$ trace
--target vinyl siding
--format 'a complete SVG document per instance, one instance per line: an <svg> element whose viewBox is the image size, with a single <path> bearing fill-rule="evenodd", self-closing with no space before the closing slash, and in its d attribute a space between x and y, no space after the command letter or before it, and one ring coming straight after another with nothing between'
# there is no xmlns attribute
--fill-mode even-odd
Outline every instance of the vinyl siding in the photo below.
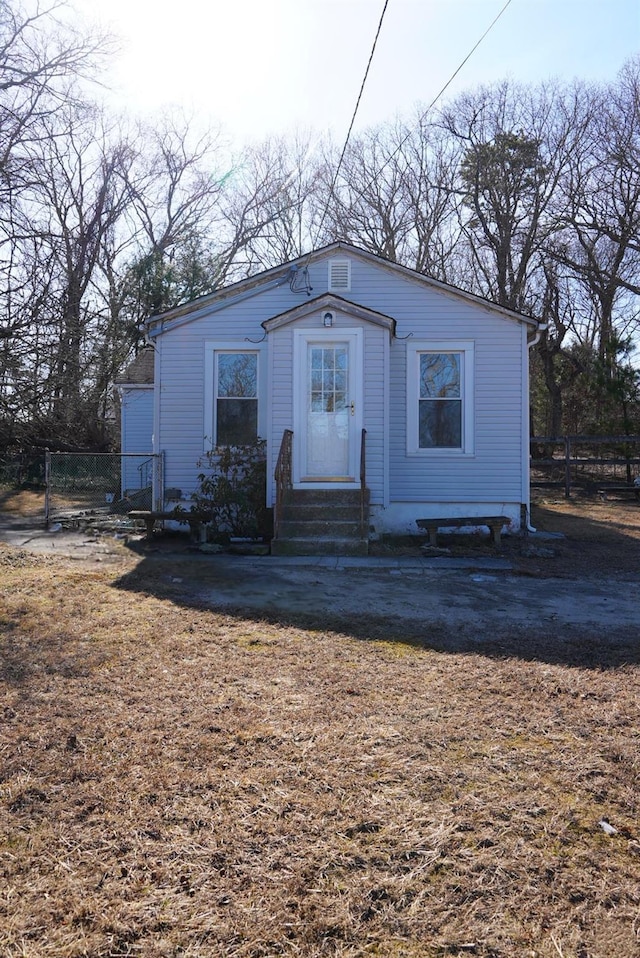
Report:
<svg viewBox="0 0 640 958"><path fill-rule="evenodd" d="M121 388L121 453L147 455L151 454L153 446L153 388ZM141 460L137 459L123 460L122 471L122 482L123 490L139 488L140 474L138 470Z"/></svg>
<svg viewBox="0 0 640 958"><path fill-rule="evenodd" d="M364 336L364 427L366 431L366 479L372 503L383 504L385 497L385 479L384 458L387 411L385 407L386 381L388 374L389 333L384 329L370 325L365 327Z"/></svg>
<svg viewBox="0 0 640 958"><path fill-rule="evenodd" d="M429 316L426 323L416 324L415 338L426 341L442 339L469 340L474 343L475 383L473 402L474 448L471 457L435 452L424 456L407 454L406 409L407 399L407 345L396 341L392 347L391 368L391 431L390 456L392 500L440 501L444 499L462 501L519 500L521 484L520 480L522 431L521 418L521 337L518 328L508 329L506 321L484 321L480 336L476 318L462 315L445 315L439 310L437 316ZM446 336L439 336L436 330L445 326Z"/></svg>
<svg viewBox="0 0 640 958"><path fill-rule="evenodd" d="M270 334L269 353L269 372L271 408L270 413L271 433L272 441L269 446L268 485L267 497L269 502L275 501L275 492L274 475L283 435L286 429L293 429L293 327L289 325Z"/></svg>
<svg viewBox="0 0 640 958"><path fill-rule="evenodd" d="M373 503L413 501L520 502L522 486L522 416L527 415L522 398L522 353L524 337L520 323L450 294L427 288L422 283L353 256L351 260L351 290L343 295L350 301L394 318L397 324L397 337L389 346L389 334L384 328L348 317L348 306L338 313L336 324L364 328L364 425L367 430L367 476ZM260 323L306 302L305 292L291 292L287 283L208 312L163 333L160 360L160 420L158 448L165 451L165 485L180 487L187 496L195 487L204 445L205 342L236 343L248 338L247 347L264 349L269 391L260 398L268 405L268 439L269 475L273 474L283 431L293 425L293 328L320 323L320 315L311 315L272 331L259 347L255 342L265 335ZM464 340L474 342L475 384L474 409L475 437L473 457L407 455L406 409L407 399L407 343L431 340ZM327 292L328 272L326 258L313 261L309 271L313 298ZM385 449L388 441L389 462L385 465Z"/></svg>

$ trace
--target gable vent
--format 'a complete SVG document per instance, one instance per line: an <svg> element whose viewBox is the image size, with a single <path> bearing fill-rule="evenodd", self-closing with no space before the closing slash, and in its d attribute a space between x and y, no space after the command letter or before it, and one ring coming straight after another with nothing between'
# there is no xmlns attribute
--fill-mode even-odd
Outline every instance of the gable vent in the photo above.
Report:
<svg viewBox="0 0 640 958"><path fill-rule="evenodd" d="M344 292L350 290L351 278L351 262L347 259L333 259L329 261L328 288L330 292Z"/></svg>

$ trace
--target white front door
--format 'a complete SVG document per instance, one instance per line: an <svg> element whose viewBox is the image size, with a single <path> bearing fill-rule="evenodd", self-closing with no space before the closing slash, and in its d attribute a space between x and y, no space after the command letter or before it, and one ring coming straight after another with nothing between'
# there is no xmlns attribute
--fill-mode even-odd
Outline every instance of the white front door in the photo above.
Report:
<svg viewBox="0 0 640 958"><path fill-rule="evenodd" d="M359 484L359 455L362 424L362 339L360 330L332 329L323 330L296 330L294 358L296 371L294 422L294 481L298 484Z"/></svg>

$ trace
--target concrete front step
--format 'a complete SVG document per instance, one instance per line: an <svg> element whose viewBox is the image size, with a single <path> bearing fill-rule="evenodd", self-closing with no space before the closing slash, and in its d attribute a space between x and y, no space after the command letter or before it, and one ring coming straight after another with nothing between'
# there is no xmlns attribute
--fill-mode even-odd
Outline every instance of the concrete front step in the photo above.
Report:
<svg viewBox="0 0 640 958"><path fill-rule="evenodd" d="M325 490L305 489L292 489L287 492L287 502L291 504L315 504L328 506L345 505L360 505L361 493L360 489L329 489ZM365 490L365 499L368 503L369 491Z"/></svg>
<svg viewBox="0 0 640 958"><path fill-rule="evenodd" d="M361 513L360 504L341 504L297 503L287 502L283 509L283 519L294 521L326 521L328 516L332 519L343 521L359 521Z"/></svg>
<svg viewBox="0 0 640 958"><path fill-rule="evenodd" d="M300 537L279 538L271 541L271 554L277 556L312 556L316 555L357 556L367 556L369 545L367 539L358 538L316 537Z"/></svg>
<svg viewBox="0 0 640 958"><path fill-rule="evenodd" d="M343 539L362 538L362 525L359 518L347 520L307 519L287 511L285 518L279 523L278 538L307 538L318 537Z"/></svg>
<svg viewBox="0 0 640 958"><path fill-rule="evenodd" d="M320 555L359 556L368 555L368 538L363 533L361 492L357 489L342 490L336 489L324 490L305 489L289 491L283 506L281 519L278 525L278 537L271 542L272 555ZM368 507L369 495L367 490L365 497L365 519L368 519ZM363 529L368 529L366 520Z"/></svg>

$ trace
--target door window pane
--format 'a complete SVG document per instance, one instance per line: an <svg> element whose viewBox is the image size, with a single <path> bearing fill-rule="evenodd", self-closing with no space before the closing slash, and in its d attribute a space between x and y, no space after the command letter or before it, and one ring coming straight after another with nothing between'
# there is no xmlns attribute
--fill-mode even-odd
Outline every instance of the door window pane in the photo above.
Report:
<svg viewBox="0 0 640 958"><path fill-rule="evenodd" d="M334 342L323 345L308 343L307 415L305 445L305 477L329 477L333 479L347 477L349 469L349 415L348 411L349 349L347 344Z"/></svg>
<svg viewBox="0 0 640 958"><path fill-rule="evenodd" d="M309 350L310 380L310 408L312 412L327 412L332 413L346 408L347 402L346 386L347 382L347 347L341 346L333 346L321 347L311 346Z"/></svg>

